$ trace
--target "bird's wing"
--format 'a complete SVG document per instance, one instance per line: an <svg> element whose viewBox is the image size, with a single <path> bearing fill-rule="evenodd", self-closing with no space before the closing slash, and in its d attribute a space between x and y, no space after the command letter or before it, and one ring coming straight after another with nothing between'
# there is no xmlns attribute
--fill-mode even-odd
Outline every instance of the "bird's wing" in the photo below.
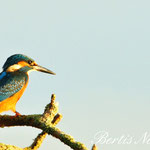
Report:
<svg viewBox="0 0 150 150"><path fill-rule="evenodd" d="M1 79L0 80L0 102L12 96L16 93L21 90L25 83L25 78L21 78L11 77L7 75L6 75Z"/></svg>

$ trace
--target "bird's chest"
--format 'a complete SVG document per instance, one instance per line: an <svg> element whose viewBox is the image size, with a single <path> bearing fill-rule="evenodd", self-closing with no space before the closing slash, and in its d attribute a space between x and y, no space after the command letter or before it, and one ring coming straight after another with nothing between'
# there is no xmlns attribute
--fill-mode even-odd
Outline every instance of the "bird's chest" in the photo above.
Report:
<svg viewBox="0 0 150 150"><path fill-rule="evenodd" d="M10 85L9 92L13 91L11 92L15 93L11 96L16 98L14 99L19 99L22 95L24 91L25 90L28 83L28 76L24 74L16 74L18 75L14 75L10 76L9 80L11 80L11 82L7 84L11 84ZM9 85L5 85L7 86Z"/></svg>
<svg viewBox="0 0 150 150"><path fill-rule="evenodd" d="M10 110L15 111L15 106L18 100L19 100L23 93L26 88L28 82L28 78L25 78L25 76L15 75L10 75L8 76L2 80L3 82L1 83L0 92L0 113L4 111Z"/></svg>
<svg viewBox="0 0 150 150"><path fill-rule="evenodd" d="M17 92L18 93L22 94L22 93L27 85L28 81L28 77L26 75L18 74L5 74L7 75L3 77L0 81L0 102L10 97L14 96L18 96Z"/></svg>

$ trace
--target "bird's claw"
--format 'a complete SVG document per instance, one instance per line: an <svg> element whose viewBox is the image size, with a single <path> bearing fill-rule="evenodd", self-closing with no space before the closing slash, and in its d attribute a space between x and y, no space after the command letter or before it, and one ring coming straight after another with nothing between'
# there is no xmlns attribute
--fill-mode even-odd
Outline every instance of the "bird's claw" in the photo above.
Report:
<svg viewBox="0 0 150 150"><path fill-rule="evenodd" d="M19 112L15 111L15 116L18 117L16 116L21 116L21 114Z"/></svg>

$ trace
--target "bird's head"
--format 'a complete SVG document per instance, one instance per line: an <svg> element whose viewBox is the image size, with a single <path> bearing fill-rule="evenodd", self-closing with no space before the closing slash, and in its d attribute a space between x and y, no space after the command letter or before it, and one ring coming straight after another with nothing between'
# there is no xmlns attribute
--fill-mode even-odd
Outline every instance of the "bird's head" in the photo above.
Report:
<svg viewBox="0 0 150 150"><path fill-rule="evenodd" d="M31 58L21 54L16 54L11 56L6 60L6 61L3 67L3 70L7 72L11 72L20 71L27 73L29 73L31 71L39 71L55 75L55 73L50 70L43 67L39 65Z"/></svg>

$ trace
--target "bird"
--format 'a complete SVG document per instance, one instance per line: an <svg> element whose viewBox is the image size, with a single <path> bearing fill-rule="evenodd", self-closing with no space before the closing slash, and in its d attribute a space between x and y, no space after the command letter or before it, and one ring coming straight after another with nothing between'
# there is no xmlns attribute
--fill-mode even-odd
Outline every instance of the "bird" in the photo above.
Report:
<svg viewBox="0 0 150 150"><path fill-rule="evenodd" d="M11 111L15 113L15 116L19 116L21 115L20 113L16 111L16 104L23 94L28 84L29 78L29 73L32 71L38 71L54 75L56 74L50 70L39 65L31 58L23 54L15 54L7 58L6 62L4 63L2 72L0 74L0 114L3 112L7 111Z"/></svg>

